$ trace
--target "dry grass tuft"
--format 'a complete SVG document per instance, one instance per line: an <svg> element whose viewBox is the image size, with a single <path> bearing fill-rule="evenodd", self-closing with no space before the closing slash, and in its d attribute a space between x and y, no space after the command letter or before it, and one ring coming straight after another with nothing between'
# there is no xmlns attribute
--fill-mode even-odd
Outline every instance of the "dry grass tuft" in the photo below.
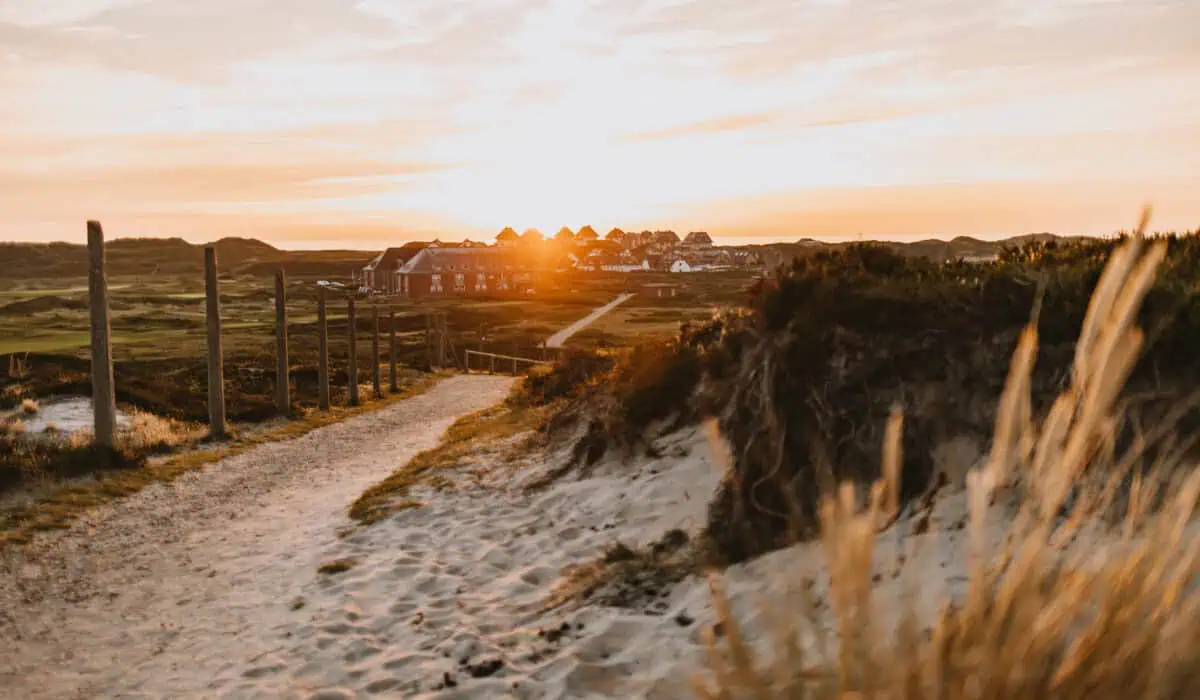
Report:
<svg viewBox="0 0 1200 700"><path fill-rule="evenodd" d="M1200 498L1200 470L1182 479L1161 509L1149 515L1154 491L1134 476L1124 530L1104 551L1073 554L1060 547L1112 503L1116 478L1108 475L1105 488L1079 489L1080 480L1112 463L1108 450L1117 416L1116 400L1145 340L1134 316L1165 253L1163 244L1147 246L1137 235L1114 254L1092 298L1078 344L1071 381L1039 426L1034 424L1029 406L1029 382L1037 341L1036 330L1028 327L1017 349L996 421L993 447L987 467L968 478L971 524L970 578L965 599L958 605L946 605L926 635L911 602L906 600L894 635L882 629L872 590L872 562L879 523L889 521L896 470L886 466L862 509L850 484L820 501L820 528L830 576L835 629L828 645L811 605L774 617L788 620L771 640L771 654L763 658L743 636L719 577L712 577L713 600L725 635L720 642L708 636L711 679L696 678L696 694L709 700L857 698L975 700L1080 699L1186 700L1200 696L1200 600L1195 585L1200 569L1200 540L1183 535ZM1022 505L1002 552L987 552L984 536L990 503L999 489L1021 485ZM899 444L898 431L889 431L884 460L892 461Z"/></svg>
<svg viewBox="0 0 1200 700"><path fill-rule="evenodd" d="M420 502L410 498L410 490L416 485L424 485L443 490L453 490L454 484L443 472L467 466L479 451L486 445L532 431L543 425L557 408L556 404L537 407L514 406L502 404L460 418L449 428L437 447L420 453L386 479L365 491L351 506L349 512L350 518L362 525L370 525L398 512L421 506Z"/></svg>
<svg viewBox="0 0 1200 700"><path fill-rule="evenodd" d="M40 409L38 402L34 399L26 398L21 401L20 408L20 412L26 415L34 415L38 413Z"/></svg>

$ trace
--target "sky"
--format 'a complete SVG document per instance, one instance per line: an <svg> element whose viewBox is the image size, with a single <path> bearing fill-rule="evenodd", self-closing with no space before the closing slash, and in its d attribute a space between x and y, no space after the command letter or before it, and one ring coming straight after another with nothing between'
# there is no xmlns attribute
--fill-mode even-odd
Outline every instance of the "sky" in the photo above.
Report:
<svg viewBox="0 0 1200 700"><path fill-rule="evenodd" d="M707 229L719 242L851 238L1001 237L1036 232L1102 234L1133 226L1143 203L1153 203L1158 231L1200 228L1200 0L328 0L0 0L0 240L85 240L85 219L100 219L109 236L179 236L198 242L232 235L253 236L287 248L374 248L413 239L489 239L504 226L553 232L560 227Z"/></svg>

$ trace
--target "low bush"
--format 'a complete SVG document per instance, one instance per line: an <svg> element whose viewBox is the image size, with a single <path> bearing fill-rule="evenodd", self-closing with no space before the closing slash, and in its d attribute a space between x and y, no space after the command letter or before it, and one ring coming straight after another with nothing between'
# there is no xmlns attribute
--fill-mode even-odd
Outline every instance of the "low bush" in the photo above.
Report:
<svg viewBox="0 0 1200 700"><path fill-rule="evenodd" d="M1127 236L1107 240L1037 243L1005 251L996 263L942 262L902 256L882 246L863 244L806 255L752 286L744 309L685 324L676 339L644 345L621 354L608 374L590 379L579 414L589 421L574 456L590 463L614 445L636 446L654 437L646 431L656 423L666 429L709 415L717 417L734 453L734 464L709 509L708 534L725 562L737 562L818 532L817 504L821 494L838 482L870 483L879 477L877 460L887 418L898 405L904 412L902 500L922 494L934 481L934 448L949 439L965 435L986 446L1011 355L1025 325L1034 319L1041 344L1030 378L1031 411L1040 416L1071 376L1078 332L1108 256ZM1147 350L1130 377L1126 423L1113 439L1125 445L1168 416L1186 432L1200 424L1194 412L1177 412L1200 378L1200 367L1190 358L1200 341L1200 239L1196 236L1159 236L1167 252L1155 285L1147 290L1137 320L1148 332Z"/></svg>
<svg viewBox="0 0 1200 700"><path fill-rule="evenodd" d="M877 698L896 700L1014 700L1026 698L1187 700L1200 689L1200 607L1196 587L1200 550L1184 528L1194 514L1200 494L1200 472L1185 464L1160 513L1147 515L1152 488L1140 492L1128 508L1123 536L1113 537L1101 553L1095 545L1063 548L1083 532L1087 517L1059 519L1080 480L1097 467L1114 468L1105 445L1111 445L1124 410L1116 398L1143 347L1144 336L1131 319L1162 251L1152 250L1136 265L1133 247L1097 290L1070 374L1045 421L1031 418L1032 359L1040 335L1032 328L1022 334L996 415L993 451L986 466L967 479L973 533L983 533L992 496L998 488L1023 481L1021 512L1008 529L1009 537L1002 551L969 550L967 593L954 601L946 600L935 620L928 617L929 608L904 598L879 601L872 581L877 530L896 512L898 433L890 430L881 473L864 510L856 501L852 484L820 499L820 529L827 561L834 634L827 635L806 582L785 587L787 603L764 608L771 617L765 645L747 637L717 575L713 579L714 602L723 636L707 633L711 678L696 678L697 696L711 700ZM1111 505L1112 491L1087 489L1074 507L1076 514L1096 515Z"/></svg>

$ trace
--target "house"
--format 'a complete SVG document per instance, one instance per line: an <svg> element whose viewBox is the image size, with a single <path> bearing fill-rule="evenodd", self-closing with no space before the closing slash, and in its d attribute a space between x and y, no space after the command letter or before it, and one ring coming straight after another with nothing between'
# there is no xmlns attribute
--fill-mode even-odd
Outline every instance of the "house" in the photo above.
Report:
<svg viewBox="0 0 1200 700"><path fill-rule="evenodd" d="M624 231L618 228L614 228L605 235L605 240L622 246L627 248L628 236Z"/></svg>
<svg viewBox="0 0 1200 700"><path fill-rule="evenodd" d="M359 276L361 282L360 287L369 292L381 294L396 294L397 290L395 273L402 266L414 257L422 250L434 244L423 242L409 242L400 247L389 248L382 252L363 267Z"/></svg>
<svg viewBox="0 0 1200 700"><path fill-rule="evenodd" d="M511 247L516 245L520 237L511 227L505 227L496 237L496 245L500 247Z"/></svg>
<svg viewBox="0 0 1200 700"><path fill-rule="evenodd" d="M655 231L653 235L653 242L663 246L672 247L678 245L680 242L679 236L673 231L668 230L664 231Z"/></svg>
<svg viewBox="0 0 1200 700"><path fill-rule="evenodd" d="M589 226L583 226L575 236L575 243L579 246L589 246L599 240L598 234Z"/></svg>
<svg viewBox="0 0 1200 700"><path fill-rule="evenodd" d="M677 259L670 264L670 272L675 273L687 273L695 271L695 268L685 260L681 259Z"/></svg>
<svg viewBox="0 0 1200 700"><path fill-rule="evenodd" d="M520 237L519 242L523 244L532 244L541 243L544 239L543 233L534 228L524 230Z"/></svg>
<svg viewBox="0 0 1200 700"><path fill-rule="evenodd" d="M682 246L690 248L710 248L714 245L710 236L707 232L699 231L688 233L683 241Z"/></svg>
<svg viewBox="0 0 1200 700"><path fill-rule="evenodd" d="M430 248L421 251L395 273L397 293L408 298L471 296L500 296L532 293L541 271L533 269L527 258L515 249L502 247L478 248Z"/></svg>
<svg viewBox="0 0 1200 700"><path fill-rule="evenodd" d="M575 240L575 235L570 228L564 226L555 234L554 239L560 243L569 244Z"/></svg>

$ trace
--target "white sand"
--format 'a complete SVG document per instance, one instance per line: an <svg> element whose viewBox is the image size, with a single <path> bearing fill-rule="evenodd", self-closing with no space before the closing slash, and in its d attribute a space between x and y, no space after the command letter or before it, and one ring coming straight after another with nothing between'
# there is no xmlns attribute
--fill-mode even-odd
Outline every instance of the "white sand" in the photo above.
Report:
<svg viewBox="0 0 1200 700"><path fill-rule="evenodd" d="M568 339L617 307L636 295L625 292L609 303L597 308L587 316L579 320L548 338L546 342L546 348L562 348Z"/></svg>
<svg viewBox="0 0 1200 700"><path fill-rule="evenodd" d="M713 621L707 586L693 577L629 609L592 605L556 611L543 610L566 566L592 561L616 540L633 546L651 543L673 527L698 532L720 475L698 429L684 430L659 443L662 458L603 462L587 479L569 477L531 495L520 487L565 456L515 472L484 455L478 484L462 469L454 492L418 491L426 506L396 515L342 540L335 537L345 506L360 491L432 439L451 416L496 399L506 386L494 378L451 379L426 396L245 458L258 467L275 463L282 474L269 491L255 487L262 477L222 478L224 473L242 471L232 459L174 489L205 494L177 499L168 488L136 497L90 520L106 552L87 552L85 531L64 537L82 569L68 577L85 595L73 602L69 585L14 609L25 638L0 648L5 663L15 653L17 669L0 678L0 687L21 689L13 697L448 698L686 698L690 676L699 668L701 631ZM904 594L902 569L919 574L918 603L931 615L939 601L965 587L965 499L960 489L940 499L918 555L900 567L896 543L911 522L906 519L881 537L876 586L883 600ZM781 609L777 596L809 577L819 600L824 596L824 558L817 544L777 552L727 571L728 586L749 637L764 645ZM332 577L315 573L320 562L354 559L354 568ZM962 450L948 456L958 474L977 454ZM997 517L987 536L995 543L1004 535L1004 519ZM758 605L774 602L774 616L763 617Z"/></svg>

